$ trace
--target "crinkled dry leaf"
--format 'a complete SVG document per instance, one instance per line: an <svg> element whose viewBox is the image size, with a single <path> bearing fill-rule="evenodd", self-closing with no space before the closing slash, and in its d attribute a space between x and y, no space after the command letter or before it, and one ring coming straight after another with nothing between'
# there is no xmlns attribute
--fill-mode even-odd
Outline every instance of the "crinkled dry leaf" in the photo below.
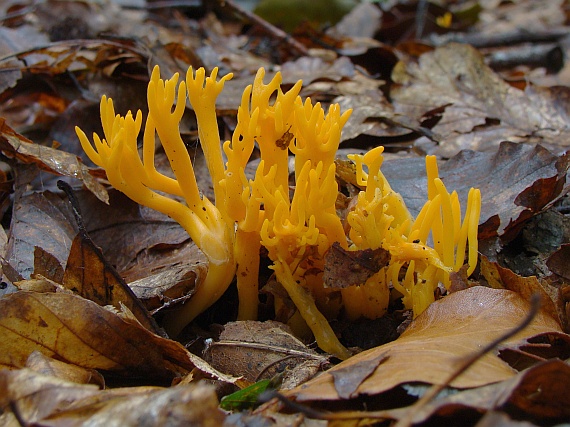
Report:
<svg viewBox="0 0 570 427"><path fill-rule="evenodd" d="M515 292L478 286L451 294L429 306L425 312L413 321L405 332L395 341L359 354L338 365L298 388L291 391L289 395L301 401L316 400L339 400L340 396L335 384L341 377L346 384L352 376L352 367L367 361L379 367L362 382L362 376L358 375L352 396L373 395L386 391L400 384L416 382L438 384L446 380L458 360L471 354L517 325L528 312L529 304ZM477 387L511 378L516 371L494 354L486 354L450 385L457 388ZM530 326L504 344L515 343L537 334L547 332L560 332L560 325L544 312L540 312ZM379 356L389 357L382 363L377 363L383 359Z"/></svg>
<svg viewBox="0 0 570 427"><path fill-rule="evenodd" d="M63 380L52 376L39 373L29 369L10 370L4 369L0 371L0 409L4 412L0 416L0 424L4 426L21 426L10 409L10 404L14 405L22 418L30 424L65 408L72 402L101 393L99 387L92 384L79 384Z"/></svg>
<svg viewBox="0 0 570 427"><path fill-rule="evenodd" d="M50 357L86 368L115 372L117 374L148 378L171 378L176 375L183 375L196 368L205 374L228 381L233 381L228 376L218 373L205 362L187 351L180 343L159 337L142 327L138 322L122 318L97 304L74 295L63 293L37 293L21 291L2 297L0 303L0 366L12 368L22 367L31 353L37 350Z"/></svg>
<svg viewBox="0 0 570 427"><path fill-rule="evenodd" d="M335 242L325 255L325 263L323 277L323 281L327 287L335 289L344 288L351 286L364 284L368 279L382 268L388 265L390 258L389 252L383 248L354 251L348 251L343 249L338 242Z"/></svg>
<svg viewBox="0 0 570 427"><path fill-rule="evenodd" d="M106 390L98 390L96 386L76 384L34 372L28 369L14 371L0 370L0 408L6 411L0 416L0 423L5 426L19 426L10 408L16 408L19 416L26 425L59 426L72 426L97 425L111 427L137 427L141 425L158 426L180 426L197 425L214 427L222 424L225 416L219 409L214 387L201 382L196 384L175 386L167 389L156 387L137 387Z"/></svg>
<svg viewBox="0 0 570 427"><path fill-rule="evenodd" d="M39 351L33 351L28 358L26 363L26 367L38 373L58 378L67 381L79 384L95 384L101 388L105 388L105 382L103 376L98 372L92 369L87 369L51 358L46 356Z"/></svg>
<svg viewBox="0 0 570 427"><path fill-rule="evenodd" d="M15 158L24 164L32 163L36 164L41 169L59 175L75 178L83 182L90 191L94 194L102 201L106 203L108 202L107 190L91 176L87 167L74 155L49 147L38 145L27 139L17 133L7 125L4 119L0 118L0 149L4 155L11 158Z"/></svg>
<svg viewBox="0 0 570 427"><path fill-rule="evenodd" d="M211 385L200 382L194 384L177 386L169 388L142 387L118 389L99 392L98 394L77 401L64 410L53 414L40 421L41 425L55 427L60 426L83 427L88 419L90 425L97 425L109 427L138 427L142 425L153 426L173 426L177 427L194 426L217 427L223 424L226 415L218 408L218 400L216 396L215 388Z"/></svg>
<svg viewBox="0 0 570 427"><path fill-rule="evenodd" d="M474 48L465 44L452 43L420 56L419 63L401 63L394 69L393 80L400 85L394 87L391 92L396 111L420 119L425 114L437 108L445 107L441 119L431 130L441 136L440 146L427 149L430 153L450 158L464 148L481 151L494 149L500 141L531 142L549 146L568 146L570 122L568 99L564 91L552 89L547 93L530 86L524 92L507 84L485 64L483 56ZM415 143L422 144L429 141L423 137Z"/></svg>
<svg viewBox="0 0 570 427"><path fill-rule="evenodd" d="M328 361L327 357L316 353L292 335L286 326L278 322L270 321L265 322L249 321L239 321L226 324L219 340L210 344L205 357L217 370L236 376L242 376L248 381L253 383L262 379L269 379L284 371L286 377L295 376L296 380L301 382L313 376ZM300 365L303 375L295 371ZM301 364L308 362L309 366ZM289 381L284 377L284 382Z"/></svg>

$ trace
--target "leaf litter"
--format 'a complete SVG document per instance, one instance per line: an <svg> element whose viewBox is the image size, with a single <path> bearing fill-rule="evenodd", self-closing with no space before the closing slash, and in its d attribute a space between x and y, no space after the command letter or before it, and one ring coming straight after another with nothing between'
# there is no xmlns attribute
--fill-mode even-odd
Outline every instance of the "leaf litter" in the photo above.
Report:
<svg viewBox="0 0 570 427"><path fill-rule="evenodd" d="M562 233L552 247L527 244L549 212L568 216L568 65L563 63L556 74L523 63L515 68L494 69L491 49L438 41L437 36L477 35L488 42L528 27L560 49L566 49L553 29L563 28L560 1L541 8L529 1L490 7L483 1L471 10L460 5L427 6L425 27L414 26L418 5L361 5L328 32L300 26L288 42L270 29L235 20L247 16L218 6L205 10L196 1L181 14L176 8L156 14L112 2L104 7L92 2L65 4L49 0L45 5L9 3L13 8L0 7L4 25L0 34L0 149L4 160L0 205L6 237L1 253L5 296L0 299L1 355L0 391L3 424L80 425L89 419L106 425L181 424L220 425L227 415L217 409L220 397L263 378L286 375L282 393L303 406L292 415L279 412L273 401L250 413L235 413L226 419L232 423L317 424L308 407L333 412L383 406L383 420L405 419L415 398L411 388L440 383L460 360L505 331L514 328L525 314L532 293L541 293L544 306L529 328L477 361L446 390L451 394L435 399L413 416L416 424L467 419L520 419L539 426L567 419L569 339L567 335L570 294L565 264L570 227L561 220ZM83 165L72 125L98 130L95 104L103 92L125 102L117 110L143 104L149 68L158 62L167 74L206 64L237 75L218 102L221 128L230 133L243 90L259 66L281 71L289 84L301 77L307 80L302 95L355 110L343 136L343 152L358 152L383 143L387 148L383 172L416 215L425 197L425 152L439 155L441 179L464 200L470 186L481 188L483 196L480 235L481 270L458 291L443 297L410 324L399 307L391 307L389 320L406 330L396 341L369 349L328 370L336 362L272 322L235 322L235 296L230 293L195 323L183 345L157 335L138 323L149 309L160 325L161 311L190 298L203 279L208 265L178 225L129 201L106 187L103 172ZM71 207L55 186L56 175L73 184L93 246L78 235ZM334 259L327 281L337 287L336 275L350 282L355 260ZM197 142L193 118L183 124L183 136L190 150ZM347 201L355 184L349 167L339 181ZM263 295L262 320L272 320L271 302L278 289ZM197 151L195 167L208 194L207 170ZM337 325L338 330L367 334L371 326ZM515 255L525 263L525 276L512 271ZM200 351L205 337L212 338L209 357ZM358 261L358 274L367 277L369 264ZM124 277L135 294L120 291ZM260 284L271 282L269 271L260 274ZM215 323L225 323L222 334L215 332ZM534 250L535 263L524 257ZM527 246L516 248L524 236Z"/></svg>

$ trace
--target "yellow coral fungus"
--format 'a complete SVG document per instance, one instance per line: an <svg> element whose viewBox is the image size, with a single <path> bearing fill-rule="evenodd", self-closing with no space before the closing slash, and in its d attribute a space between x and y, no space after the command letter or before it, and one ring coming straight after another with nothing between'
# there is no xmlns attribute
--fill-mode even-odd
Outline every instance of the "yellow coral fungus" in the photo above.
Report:
<svg viewBox="0 0 570 427"><path fill-rule="evenodd" d="M148 88L149 115L144 126L142 160L137 149L137 140L142 124L142 114L115 115L112 100L102 97L101 117L105 139L93 134L93 145L78 127L77 134L86 153L97 165L105 169L110 183L137 202L165 213L180 223L209 259L208 274L188 303L170 317L167 327L174 335L218 299L237 274L240 320L257 318L259 257L261 245L267 249L275 275L297 307L300 316L308 326L322 349L344 359L351 354L338 340L328 321L342 312L350 319L382 317L388 306L390 284L402 294L404 304L418 315L434 298L434 290L440 284L449 285L449 272L460 270L468 253L469 274L474 270L477 260L477 227L481 200L477 189L470 192L463 222L457 193L449 193L439 177L434 157L427 157L428 200L416 219L412 218L401 196L392 189L381 171L383 147L374 148L364 155L349 156L356 164L357 184L362 188L347 219L349 227L347 236L335 206L338 191L335 160L342 130L351 112L341 113L338 105L331 105L327 112L318 104L300 98L301 81L283 93L279 72L267 85L263 82L264 70L260 69L251 85L245 89L238 111L236 128L230 140L220 145L215 102L230 74L217 80L217 68L207 78L203 69L188 71L185 82L178 84L178 75L164 82L155 66ZM336 241L346 250L382 248L390 252L390 263L360 285L342 289L342 308L338 290L324 288L322 278L326 253ZM190 158L180 135L178 126L185 108L186 95L196 112L200 141L212 179L215 198L213 202L199 192ZM156 134L162 145L175 175L171 178L157 171L154 164ZM257 145L261 160L253 178L246 177L245 168ZM294 190L289 187L289 154L294 155ZM167 195L182 197L183 203Z"/></svg>

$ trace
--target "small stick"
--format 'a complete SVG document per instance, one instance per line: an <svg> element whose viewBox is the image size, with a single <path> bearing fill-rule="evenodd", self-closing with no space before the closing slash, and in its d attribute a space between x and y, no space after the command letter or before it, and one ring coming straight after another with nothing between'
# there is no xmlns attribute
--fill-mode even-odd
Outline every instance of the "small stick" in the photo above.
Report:
<svg viewBox="0 0 570 427"><path fill-rule="evenodd" d="M513 45L527 43L555 42L567 36L569 30L567 26L560 29L545 30L533 32L517 30L498 34L462 33L450 33L443 35L432 35L428 40L436 46L441 46L453 42L468 44L478 48L487 47Z"/></svg>
<svg viewBox="0 0 570 427"><path fill-rule="evenodd" d="M524 65L544 67L551 72L556 72L561 70L564 65L564 53L561 47L556 44L545 44L531 45L526 44L522 45L503 48L488 52L482 51L489 66L494 69L504 69L513 67L519 65Z"/></svg>
<svg viewBox="0 0 570 427"><path fill-rule="evenodd" d="M266 21L253 13L246 10L236 4L231 0L218 0L219 4L223 7L229 8L243 19L262 28L263 30L276 39L286 43L298 53L303 56L308 56L308 49L302 44L296 40L290 35L282 30Z"/></svg>

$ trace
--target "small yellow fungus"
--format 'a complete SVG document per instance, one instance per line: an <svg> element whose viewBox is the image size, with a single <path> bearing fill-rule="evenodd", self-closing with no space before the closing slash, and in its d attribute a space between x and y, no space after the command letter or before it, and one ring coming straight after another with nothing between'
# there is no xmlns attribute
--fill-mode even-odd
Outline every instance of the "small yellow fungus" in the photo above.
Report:
<svg viewBox="0 0 570 427"><path fill-rule="evenodd" d="M331 105L327 112L319 105L300 98L301 81L283 93L278 72L268 84L263 83L264 69L259 70L252 84L245 89L238 111L236 128L230 140L220 144L215 102L230 74L218 79L216 68L207 78L204 70L188 70L185 81L178 84L178 74L164 82L155 66L147 89L149 113L144 127L142 158L136 146L142 123L142 114L115 115L112 99L101 98L101 112L104 140L94 133L92 144L80 128L75 128L85 152L94 163L105 169L110 183L135 201L167 214L181 224L209 260L208 274L188 303L168 317L166 327L173 336L217 300L236 276L239 299L238 319L256 319L258 309L259 248L266 247L276 277L299 311L290 321L298 325L301 319L310 329L322 349L344 359L351 353L342 346L329 324L330 319L341 314L350 319L380 317L385 313L390 297L390 284L402 294L404 305L418 315L434 300L434 290L440 283L449 287L449 273L462 268L467 252L470 275L477 263L477 230L481 200L479 190L470 190L463 223L459 198L455 192L450 194L439 177L435 158L427 157L428 200L415 220L410 214L401 196L392 189L381 171L383 147L377 147L362 155L349 156L356 166L356 182L362 188L347 219L348 234L335 208L338 191L335 159L343 129L351 111L341 113L339 105ZM383 248L390 253L390 263L360 285L338 290L324 288L322 279L325 254L336 241L346 250ZM188 98L196 113L200 141L212 179L215 198L213 202L200 193L191 160L178 129ZM157 136L169 160L174 179L156 171L154 160ZM246 177L245 169L257 145L261 159L253 178ZM289 189L289 155L294 155L294 190Z"/></svg>

